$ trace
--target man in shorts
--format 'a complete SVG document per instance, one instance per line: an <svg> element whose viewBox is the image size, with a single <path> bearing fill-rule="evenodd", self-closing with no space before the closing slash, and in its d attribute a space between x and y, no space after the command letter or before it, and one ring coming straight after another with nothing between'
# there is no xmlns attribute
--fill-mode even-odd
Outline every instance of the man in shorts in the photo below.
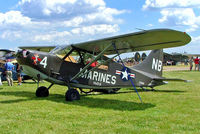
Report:
<svg viewBox="0 0 200 134"><path fill-rule="evenodd" d="M22 85L22 76L21 78L22 67L18 64L20 63L16 63L16 69L18 82L18 85Z"/></svg>

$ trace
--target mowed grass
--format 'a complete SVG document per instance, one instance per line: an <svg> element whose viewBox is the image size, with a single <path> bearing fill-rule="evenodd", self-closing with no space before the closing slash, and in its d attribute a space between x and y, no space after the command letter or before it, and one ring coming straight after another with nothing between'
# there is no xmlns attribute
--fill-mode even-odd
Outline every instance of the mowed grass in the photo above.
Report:
<svg viewBox="0 0 200 134"><path fill-rule="evenodd" d="M200 72L177 71L175 72L164 72L165 77L181 78L193 81L189 83L175 82L171 82L167 85L156 87L157 91L153 92L150 91L146 92L139 90L144 103L142 105L136 93L132 90L128 89L123 89L117 94L105 94L81 95L81 100L72 102L66 102L64 96L67 89L66 87L57 85L52 87L50 91L50 96L46 98L39 98L35 97L36 84L31 82L23 84L24 85L18 87L16 82L14 87L8 87L5 81L3 87L0 87L0 134L15 133L20 134L24 133L31 134L43 134L59 133L63 134L72 133L117 133L179 133L200 133ZM40 85L47 86L50 84L46 82Z"/></svg>

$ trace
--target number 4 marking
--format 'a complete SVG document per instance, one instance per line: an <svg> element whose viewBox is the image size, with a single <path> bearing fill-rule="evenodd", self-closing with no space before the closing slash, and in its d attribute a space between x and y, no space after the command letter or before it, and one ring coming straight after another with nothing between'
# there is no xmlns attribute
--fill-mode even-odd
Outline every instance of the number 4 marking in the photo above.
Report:
<svg viewBox="0 0 200 134"><path fill-rule="evenodd" d="M47 65L47 57L44 57L42 61L39 63L44 66L45 69Z"/></svg>

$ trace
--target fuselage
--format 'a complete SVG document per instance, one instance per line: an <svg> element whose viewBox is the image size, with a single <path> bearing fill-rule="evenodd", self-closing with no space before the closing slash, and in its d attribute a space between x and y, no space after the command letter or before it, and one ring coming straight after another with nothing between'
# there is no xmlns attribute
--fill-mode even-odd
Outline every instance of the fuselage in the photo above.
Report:
<svg viewBox="0 0 200 134"><path fill-rule="evenodd" d="M155 83L152 79L152 77L158 77L151 74L137 69L131 68L124 68L122 64L111 61L105 66L96 68L91 71L88 71L93 67L90 67L83 72L78 78L71 81L72 77L73 77L82 70L86 66L82 63L76 63L69 61L64 60L57 56L57 55L44 52L36 51L21 51L18 55L17 60L23 67L23 72L36 79L38 79L38 74L40 75L40 79L42 79L55 84L66 85L68 83L73 87L81 88L98 89L113 88L132 87L134 82L134 86L145 87L153 87L159 85L159 83ZM133 80L131 83L130 79Z"/></svg>

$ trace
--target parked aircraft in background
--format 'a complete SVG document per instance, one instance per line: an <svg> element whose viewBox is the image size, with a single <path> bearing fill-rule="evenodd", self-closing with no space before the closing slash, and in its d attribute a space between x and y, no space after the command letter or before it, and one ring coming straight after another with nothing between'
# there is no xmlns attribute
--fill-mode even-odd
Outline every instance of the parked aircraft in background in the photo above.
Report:
<svg viewBox="0 0 200 134"><path fill-rule="evenodd" d="M0 49L0 72L2 72L1 77L2 81L5 81L6 79L4 71L4 65L6 61L6 59L11 59L11 62L15 65L17 63L16 58L15 56L16 52L11 50L5 49ZM22 78L22 81L30 79L31 79L33 78L29 76L22 72L21 74ZM13 80L17 80L17 77L16 66L14 66L13 75Z"/></svg>

